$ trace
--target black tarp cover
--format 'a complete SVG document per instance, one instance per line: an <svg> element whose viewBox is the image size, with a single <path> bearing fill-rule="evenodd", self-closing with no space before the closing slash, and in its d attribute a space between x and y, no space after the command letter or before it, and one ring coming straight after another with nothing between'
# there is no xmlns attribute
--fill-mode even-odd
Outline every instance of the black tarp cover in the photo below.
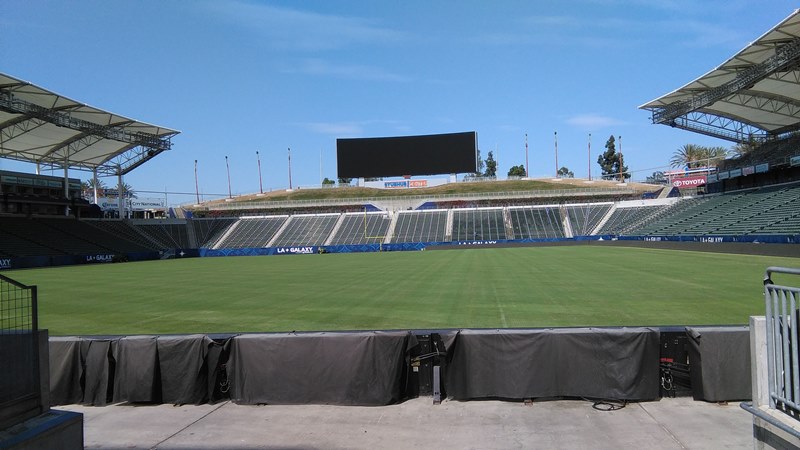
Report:
<svg viewBox="0 0 800 450"><path fill-rule="evenodd" d="M512 399L554 397L577 397L634 400L645 400L659 398L658 376L659 370L659 331L651 328L587 329L499 330L461 330L448 349L449 359L446 375L446 387L448 396L454 399L489 398L505 398Z"/></svg>
<svg viewBox="0 0 800 450"><path fill-rule="evenodd" d="M714 402L740 400L748 400L752 398L751 383L751 360L749 327L687 327L686 331L690 345L689 352L690 374L694 399Z"/></svg>
<svg viewBox="0 0 800 450"><path fill-rule="evenodd" d="M80 379L84 376L84 363L81 356L81 350L82 340L72 337L49 338L49 366L50 388L50 403L54 405L75 404L82 402L83 398L83 390Z"/></svg>
<svg viewBox="0 0 800 450"><path fill-rule="evenodd" d="M205 335L192 335L188 336L176 336L158 337L157 346L161 385L161 395L163 403L182 404L200 404L208 400L208 378L209 373L206 366L206 358L209 352L209 348L214 342Z"/></svg>
<svg viewBox="0 0 800 450"><path fill-rule="evenodd" d="M157 336L136 336L134 337L125 337L115 341L112 347L113 356L116 362L113 397L113 402L161 402L160 396L157 354Z"/></svg>
<svg viewBox="0 0 800 450"><path fill-rule="evenodd" d="M106 339L93 339L89 340L82 340L81 347L81 358L83 362L84 376L84 390L82 403L87 405L102 406L106 405L110 398L110 386L109 382L113 377L114 369L113 360L111 354L112 340Z"/></svg>
<svg viewBox="0 0 800 450"><path fill-rule="evenodd" d="M231 386L231 399L240 404L325 404L348 405L385 405L401 400L402 382L406 367L405 360L409 345L416 342L408 331L389 331L385 332L358 332L263 334L237 336L232 342L228 366L228 375Z"/></svg>

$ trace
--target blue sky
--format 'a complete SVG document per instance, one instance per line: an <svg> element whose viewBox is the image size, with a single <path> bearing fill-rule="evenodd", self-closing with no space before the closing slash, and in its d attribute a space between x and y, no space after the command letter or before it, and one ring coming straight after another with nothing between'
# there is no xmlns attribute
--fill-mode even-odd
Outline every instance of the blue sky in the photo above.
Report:
<svg viewBox="0 0 800 450"><path fill-rule="evenodd" d="M336 177L335 140L339 137L367 137L477 131L482 156L493 150L503 177L511 166L524 163L527 132L531 177L551 176L555 173L554 132L558 132L559 166L568 166L578 178L588 176L588 133L592 134L591 174L599 175L596 159L610 135L622 136L623 155L636 180L666 165L672 152L685 143L731 146L727 142L651 123L649 114L637 107L677 88L714 68L790 14L798 5L793 1L595 0L555 1L304 1L63 1L5 0L0 17L0 71L85 103L138 120L181 130L171 149L125 177L137 191L195 192L194 159L198 160L198 180L205 199L228 192L224 157L228 155L234 195L259 191L256 150L261 156L264 190L288 188L287 149L292 148L292 174L294 186L319 185L321 160L323 177ZM0 159L0 169L32 172L34 168ZM194 197L171 194L170 203L191 201ZM91 174L75 171L69 175L87 180Z"/></svg>

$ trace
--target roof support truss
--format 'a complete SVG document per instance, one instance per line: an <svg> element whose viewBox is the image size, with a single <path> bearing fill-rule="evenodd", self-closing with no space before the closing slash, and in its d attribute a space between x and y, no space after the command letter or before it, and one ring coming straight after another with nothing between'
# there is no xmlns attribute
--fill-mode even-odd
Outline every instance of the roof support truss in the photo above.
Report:
<svg viewBox="0 0 800 450"><path fill-rule="evenodd" d="M17 98L8 89L0 89L0 109L16 114L20 114L31 119L39 119L60 126L107 139L124 142L157 150L170 150L171 142L168 137L163 138L145 133L128 132L117 125L105 126L73 117L69 113L43 107Z"/></svg>
<svg viewBox="0 0 800 450"><path fill-rule="evenodd" d="M670 126L734 142L743 142L749 140L757 140L762 141L767 138L767 134L762 130L749 124L733 119L713 114L708 114L701 112L691 112L681 117L673 119L669 124Z"/></svg>
<svg viewBox="0 0 800 450"><path fill-rule="evenodd" d="M703 108L739 92L750 88L760 81L778 72L786 71L800 64L800 38L795 38L789 42L776 48L775 54L761 63L753 65L737 73L734 79L718 86L698 93L690 99L655 108L652 114L652 121L656 124L667 124L684 115Z"/></svg>

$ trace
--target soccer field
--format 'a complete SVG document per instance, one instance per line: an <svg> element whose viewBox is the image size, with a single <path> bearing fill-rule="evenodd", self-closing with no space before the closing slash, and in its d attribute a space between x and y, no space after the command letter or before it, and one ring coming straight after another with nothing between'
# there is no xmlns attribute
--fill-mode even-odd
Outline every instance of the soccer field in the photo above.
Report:
<svg viewBox="0 0 800 450"><path fill-rule="evenodd" d="M40 326L57 335L209 333L326 330L669 325L746 324L750 315L764 315L762 277L767 266L800 266L799 259L760 256L587 245L583 246L507 248L385 253L335 254L274 257L223 257L76 266L13 271L6 274L23 283L39 286Z"/></svg>

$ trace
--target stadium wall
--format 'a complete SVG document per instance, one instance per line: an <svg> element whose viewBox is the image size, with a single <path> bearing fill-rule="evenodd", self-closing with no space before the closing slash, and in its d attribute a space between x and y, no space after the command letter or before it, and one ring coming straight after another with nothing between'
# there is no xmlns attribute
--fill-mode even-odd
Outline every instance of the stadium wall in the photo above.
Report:
<svg viewBox="0 0 800 450"><path fill-rule="evenodd" d="M53 404L82 404L99 406L119 402L188 404L212 403L229 399L240 404L299 404L386 405L426 394L462 400L497 398L514 400L552 397L630 400L653 400L676 393L672 387L663 385L664 374L680 364L694 366L697 372L691 394L698 400L724 401L750 398L748 327L702 327L676 330L642 327L609 328L412 330L166 336L50 337L50 397ZM676 336L695 342L691 349L681 348L672 353L664 353Z"/></svg>

